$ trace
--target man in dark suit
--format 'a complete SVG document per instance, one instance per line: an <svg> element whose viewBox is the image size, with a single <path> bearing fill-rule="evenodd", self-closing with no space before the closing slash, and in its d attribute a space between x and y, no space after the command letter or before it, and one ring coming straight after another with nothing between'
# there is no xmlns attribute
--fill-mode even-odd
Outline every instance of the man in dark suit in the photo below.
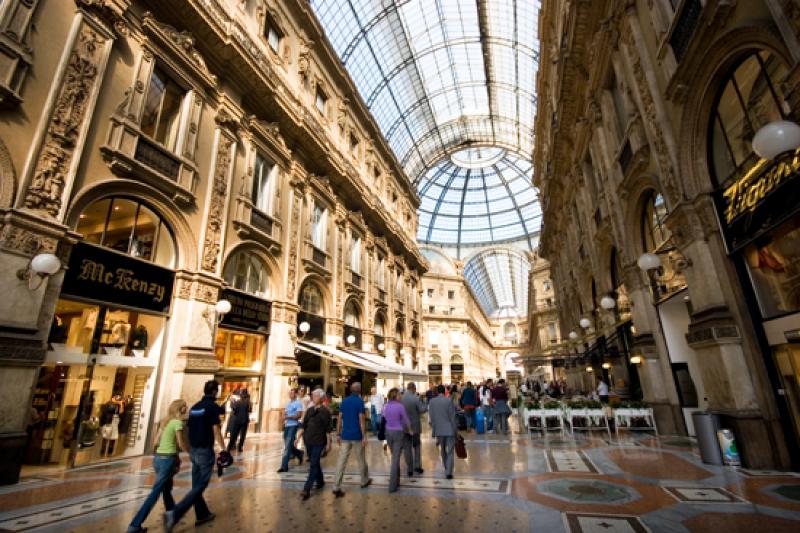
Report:
<svg viewBox="0 0 800 533"><path fill-rule="evenodd" d="M421 467L421 441L420 437L421 431L421 414L427 411L427 407L420 399L416 393L416 384L410 381L406 386L406 390L402 397L402 403L405 408L410 421L413 435L405 434L406 443L404 450L405 461L407 466L408 476L411 477L414 472L421 474L425 471Z"/></svg>
<svg viewBox="0 0 800 533"><path fill-rule="evenodd" d="M439 394L430 401L428 409L433 435L437 440L445 470L447 479L453 479L454 455L454 451L457 433L456 413L454 404L449 398L444 395L445 389L444 385L439 385L438 390Z"/></svg>

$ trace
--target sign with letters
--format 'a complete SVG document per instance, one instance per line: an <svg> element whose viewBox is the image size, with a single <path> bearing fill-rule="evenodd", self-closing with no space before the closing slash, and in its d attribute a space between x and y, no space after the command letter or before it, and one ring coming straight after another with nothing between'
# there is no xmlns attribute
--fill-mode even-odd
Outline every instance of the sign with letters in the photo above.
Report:
<svg viewBox="0 0 800 533"><path fill-rule="evenodd" d="M725 242L730 253L740 249L787 219L800 209L800 148L793 153L786 154L774 161L762 159L751 168L745 175L729 186L716 192L714 197Z"/></svg>
<svg viewBox="0 0 800 533"><path fill-rule="evenodd" d="M81 242L75 245L72 251L62 287L62 296L69 296L149 311L159 314L169 314L174 283L174 272L155 264L91 244Z"/></svg>
<svg viewBox="0 0 800 533"><path fill-rule="evenodd" d="M269 333L271 313L271 302L234 290L226 289L222 291L221 299L228 300L231 304L231 311L224 315L220 323L222 327L230 327L254 331L265 334Z"/></svg>

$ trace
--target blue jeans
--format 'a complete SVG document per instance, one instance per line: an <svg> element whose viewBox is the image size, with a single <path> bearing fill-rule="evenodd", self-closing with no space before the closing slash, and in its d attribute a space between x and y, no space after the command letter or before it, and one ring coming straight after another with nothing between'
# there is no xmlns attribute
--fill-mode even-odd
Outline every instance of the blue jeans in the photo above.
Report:
<svg viewBox="0 0 800 533"><path fill-rule="evenodd" d="M377 435L380 423L379 416L375 407L371 405L371 429L373 433Z"/></svg>
<svg viewBox="0 0 800 533"><path fill-rule="evenodd" d="M304 491L309 492L315 484L320 489L324 484L323 472L321 466L321 455L326 446L327 445L322 444L320 445L307 445L307 452L309 456L310 465L307 479L304 486Z"/></svg>
<svg viewBox="0 0 800 533"><path fill-rule="evenodd" d="M466 420L467 429L476 428L475 409L464 409L464 412Z"/></svg>
<svg viewBox="0 0 800 533"><path fill-rule="evenodd" d="M483 406L482 408L484 413L485 425L485 431L491 431L493 428L493 408L490 406Z"/></svg>
<svg viewBox="0 0 800 533"><path fill-rule="evenodd" d="M203 497L203 493L210 481L215 463L215 456L213 448L192 448L190 453L192 464L192 489L175 506L173 510L175 524L188 511L189 507L194 506L196 519L201 520L207 517L211 514Z"/></svg>
<svg viewBox="0 0 800 533"><path fill-rule="evenodd" d="M281 469L288 469L288 464L291 456L294 456L301 460L303 456L303 452L296 448L294 443L295 443L296 436L299 426L284 427L283 437L284 441L284 451L281 464Z"/></svg>
<svg viewBox="0 0 800 533"><path fill-rule="evenodd" d="M154 484L150 493L128 527L128 531L135 531L139 529L158 500L159 496L163 496L164 505L167 511L172 510L175 506L175 502L172 496L172 492L173 484L172 480L173 470L177 460L177 455L155 455L153 461L153 467L156 474L156 478Z"/></svg>

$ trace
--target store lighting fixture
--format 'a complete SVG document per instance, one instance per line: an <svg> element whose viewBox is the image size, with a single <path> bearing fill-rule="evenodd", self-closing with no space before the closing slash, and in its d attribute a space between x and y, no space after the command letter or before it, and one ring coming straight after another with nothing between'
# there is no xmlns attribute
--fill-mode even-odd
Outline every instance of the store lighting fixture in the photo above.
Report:
<svg viewBox="0 0 800 533"><path fill-rule="evenodd" d="M800 125L794 122L786 120L779 120L768 123L757 131L752 140L752 148L759 157L772 160L784 153L793 151L800 147Z"/></svg>
<svg viewBox="0 0 800 533"><path fill-rule="evenodd" d="M216 303L214 307L215 321L218 324L222 320L224 316L231 311L232 307L231 302L225 299L221 299ZM209 320L211 312L208 306L203 312L203 317Z"/></svg>
<svg viewBox="0 0 800 533"><path fill-rule="evenodd" d="M609 295L607 295L602 297L600 301L600 305L603 309L608 310L614 309L616 306L616 300Z"/></svg>
<svg viewBox="0 0 800 533"><path fill-rule="evenodd" d="M587 329L591 327L591 322L587 317L586 319L585 317L580 319L579 324L582 328Z"/></svg>
<svg viewBox="0 0 800 533"><path fill-rule="evenodd" d="M347 336L346 341L349 345L353 344L357 341L356 340L355 336L351 334Z"/></svg>
<svg viewBox="0 0 800 533"><path fill-rule="evenodd" d="M602 368L607 370L611 368L611 364L609 362L605 362L602 364Z"/></svg>
<svg viewBox="0 0 800 533"><path fill-rule="evenodd" d="M578 334L574 331L570 331L568 335L570 340L575 340L578 338Z"/></svg>
<svg viewBox="0 0 800 533"><path fill-rule="evenodd" d="M378 346L377 345L379 351L384 351L385 347L385 344L383 343L379 343Z"/></svg>
<svg viewBox="0 0 800 533"><path fill-rule="evenodd" d="M659 269L662 265L661 259L658 255L648 252L647 252L638 257L637 264L641 270L646 272L652 270Z"/></svg>
<svg viewBox="0 0 800 533"><path fill-rule="evenodd" d="M302 321L299 325L298 327L300 332L304 335L309 332L310 328L310 324L306 321Z"/></svg>
<svg viewBox="0 0 800 533"><path fill-rule="evenodd" d="M18 270L16 274L19 280L27 281L29 290L36 290L41 286L45 279L57 273L61 268L61 262L58 257L51 253L38 253L32 257L25 268Z"/></svg>
<svg viewBox="0 0 800 533"><path fill-rule="evenodd" d="M593 367L589 366L586 367L586 372L591 373L594 371Z"/></svg>
<svg viewBox="0 0 800 533"><path fill-rule="evenodd" d="M640 355L635 355L630 358L630 363L633 364L638 365L642 364L643 359L642 358Z"/></svg>

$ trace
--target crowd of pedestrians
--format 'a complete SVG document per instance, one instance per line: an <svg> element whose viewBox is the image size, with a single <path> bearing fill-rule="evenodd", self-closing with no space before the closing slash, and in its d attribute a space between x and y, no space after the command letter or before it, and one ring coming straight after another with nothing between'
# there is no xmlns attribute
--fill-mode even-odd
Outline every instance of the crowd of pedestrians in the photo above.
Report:
<svg viewBox="0 0 800 533"><path fill-rule="evenodd" d="M363 397L361 383L350 383L346 397L338 405L338 416L334 415L332 390L293 388L281 413L280 426L283 432L283 450L278 474L288 472L293 458L298 466L308 459L308 475L300 495L303 500L310 499L313 489L321 490L325 485L321 461L332 450L334 439L339 447L333 483L333 493L337 499L345 495L341 485L350 457L354 455L358 466L361 489L372 484L366 454L369 432L385 443L384 450L390 454L389 492L396 492L400 486L402 461L407 477L422 474L422 438L425 414L440 456L445 477L453 480L456 447L460 431L494 432L505 435L509 433L508 421L510 392L504 381L488 379L474 385L470 383L431 386L424 396L418 395L416 383L407 383L403 389L392 388L385 397L372 387L369 396ZM140 533L147 530L142 525L159 499L163 499L166 511L163 516L164 530L171 531L192 506L195 511L195 526L215 519L203 496L216 466L220 475L234 460L232 453L242 454L253 407L247 389L235 389L225 401L220 400L220 385L214 379L205 384L202 398L189 408L185 400L173 400L164 419L159 423L155 439L153 466L156 476L152 489L128 527L128 533ZM172 497L173 477L180 469L180 451L188 452L191 462L191 488L178 503ZM220 426L227 411L227 421L224 436Z"/></svg>

